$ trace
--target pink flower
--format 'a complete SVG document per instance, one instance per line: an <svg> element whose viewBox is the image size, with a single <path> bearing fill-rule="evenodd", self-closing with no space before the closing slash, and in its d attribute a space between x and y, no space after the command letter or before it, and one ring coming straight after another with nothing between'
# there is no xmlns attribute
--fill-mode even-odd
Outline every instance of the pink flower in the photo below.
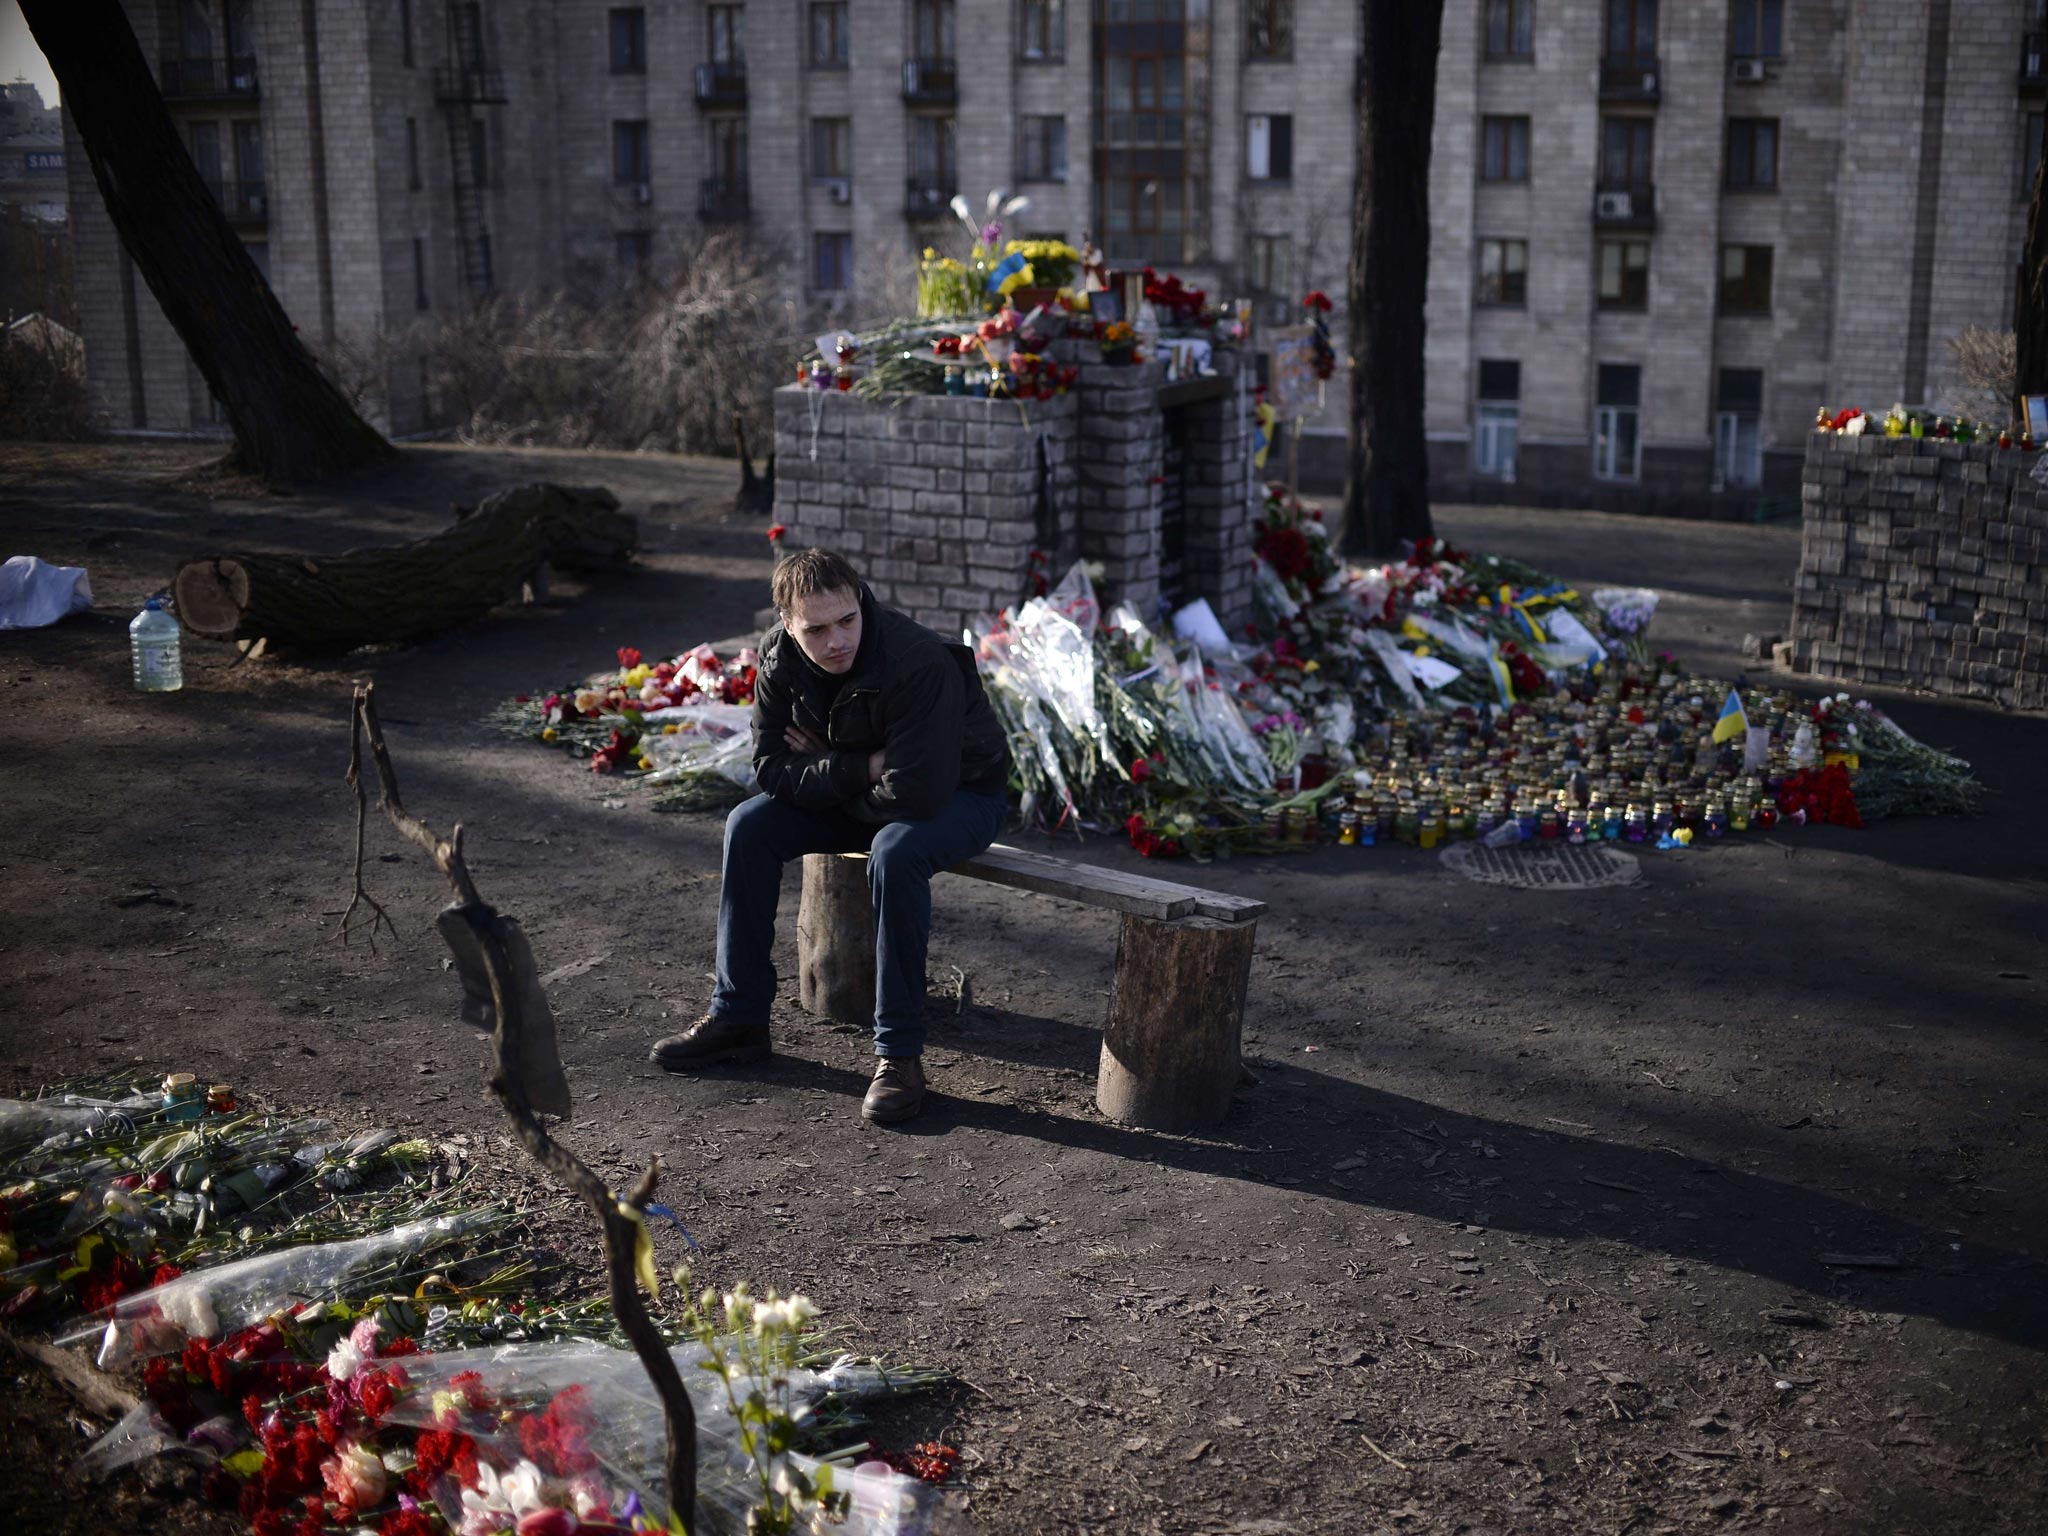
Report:
<svg viewBox="0 0 2048 1536"><path fill-rule="evenodd" d="M336 1455L322 1464L321 1475L330 1499L353 1512L375 1507L384 1498L387 1482L385 1469L379 1457L372 1451L358 1444L350 1444L339 1449Z"/></svg>

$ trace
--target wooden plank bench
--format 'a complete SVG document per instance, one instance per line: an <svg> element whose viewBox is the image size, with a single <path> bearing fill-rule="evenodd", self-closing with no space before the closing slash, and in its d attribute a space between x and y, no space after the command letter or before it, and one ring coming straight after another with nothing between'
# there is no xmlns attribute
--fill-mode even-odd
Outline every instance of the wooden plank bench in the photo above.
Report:
<svg viewBox="0 0 2048 1536"><path fill-rule="evenodd" d="M1115 974L1098 1075L1097 1104L1104 1114L1122 1123L1168 1131L1187 1131L1222 1120L1239 1079L1242 1021L1258 919L1267 910L1263 902L998 844L945 873L1058 897L1121 914ZM875 989L874 922L864 867L865 854L806 856L798 933L800 1003L810 1013L863 1027L872 1023Z"/></svg>

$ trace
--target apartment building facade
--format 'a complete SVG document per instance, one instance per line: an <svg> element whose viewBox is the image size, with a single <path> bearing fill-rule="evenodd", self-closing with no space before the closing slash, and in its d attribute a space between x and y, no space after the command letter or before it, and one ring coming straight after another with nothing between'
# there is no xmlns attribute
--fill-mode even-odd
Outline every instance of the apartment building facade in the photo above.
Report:
<svg viewBox="0 0 2048 1536"><path fill-rule="evenodd" d="M431 425L438 407L406 336L492 292L595 291L666 269L712 229L740 227L777 255L799 306L854 324L907 308L916 250L958 236L947 202L1002 185L1032 198L1012 233L1093 238L1114 264L1169 267L1214 293L1255 297L1266 320L1291 321L1307 288L1343 292L1353 171L1357 6L1337 0L596 0L129 0L130 15L199 162L309 340L381 353L393 431ZM1720 0L1684 7L1647 0L1447 0L1433 148L1427 423L1438 495L1738 512L1795 481L1806 430L1818 404L1963 403L1945 342L1966 324L2009 325L2029 170L2041 149L2043 0ZM95 398L112 425L192 426L211 414L203 386L124 264L78 154L70 156ZM1342 451L1342 377L1304 437L1304 476L1328 480Z"/></svg>

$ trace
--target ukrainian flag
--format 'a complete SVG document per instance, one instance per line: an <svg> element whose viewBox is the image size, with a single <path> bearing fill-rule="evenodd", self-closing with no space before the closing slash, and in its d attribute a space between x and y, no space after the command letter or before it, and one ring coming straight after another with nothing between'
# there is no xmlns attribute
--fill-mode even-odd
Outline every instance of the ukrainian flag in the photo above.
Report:
<svg viewBox="0 0 2048 1536"><path fill-rule="evenodd" d="M1743 737L1748 729L1749 723L1737 690L1731 688L1729 694L1712 732L1712 738L1716 745L1732 739Z"/></svg>

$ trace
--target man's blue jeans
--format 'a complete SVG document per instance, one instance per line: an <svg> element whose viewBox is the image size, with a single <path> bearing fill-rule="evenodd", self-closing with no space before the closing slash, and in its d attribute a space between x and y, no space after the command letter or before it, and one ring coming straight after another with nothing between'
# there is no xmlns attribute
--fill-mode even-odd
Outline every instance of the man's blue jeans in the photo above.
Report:
<svg viewBox="0 0 2048 1536"><path fill-rule="evenodd" d="M986 850L1000 828L1007 806L1001 798L961 791L929 820L866 824L839 812L810 812L759 794L730 813L725 833L717 947L717 979L710 1010L716 1016L766 1025L776 982L771 950L783 868L806 854L867 852L869 885L877 919L875 1038L878 1056L917 1057L925 1042L926 956L931 923L931 876Z"/></svg>

